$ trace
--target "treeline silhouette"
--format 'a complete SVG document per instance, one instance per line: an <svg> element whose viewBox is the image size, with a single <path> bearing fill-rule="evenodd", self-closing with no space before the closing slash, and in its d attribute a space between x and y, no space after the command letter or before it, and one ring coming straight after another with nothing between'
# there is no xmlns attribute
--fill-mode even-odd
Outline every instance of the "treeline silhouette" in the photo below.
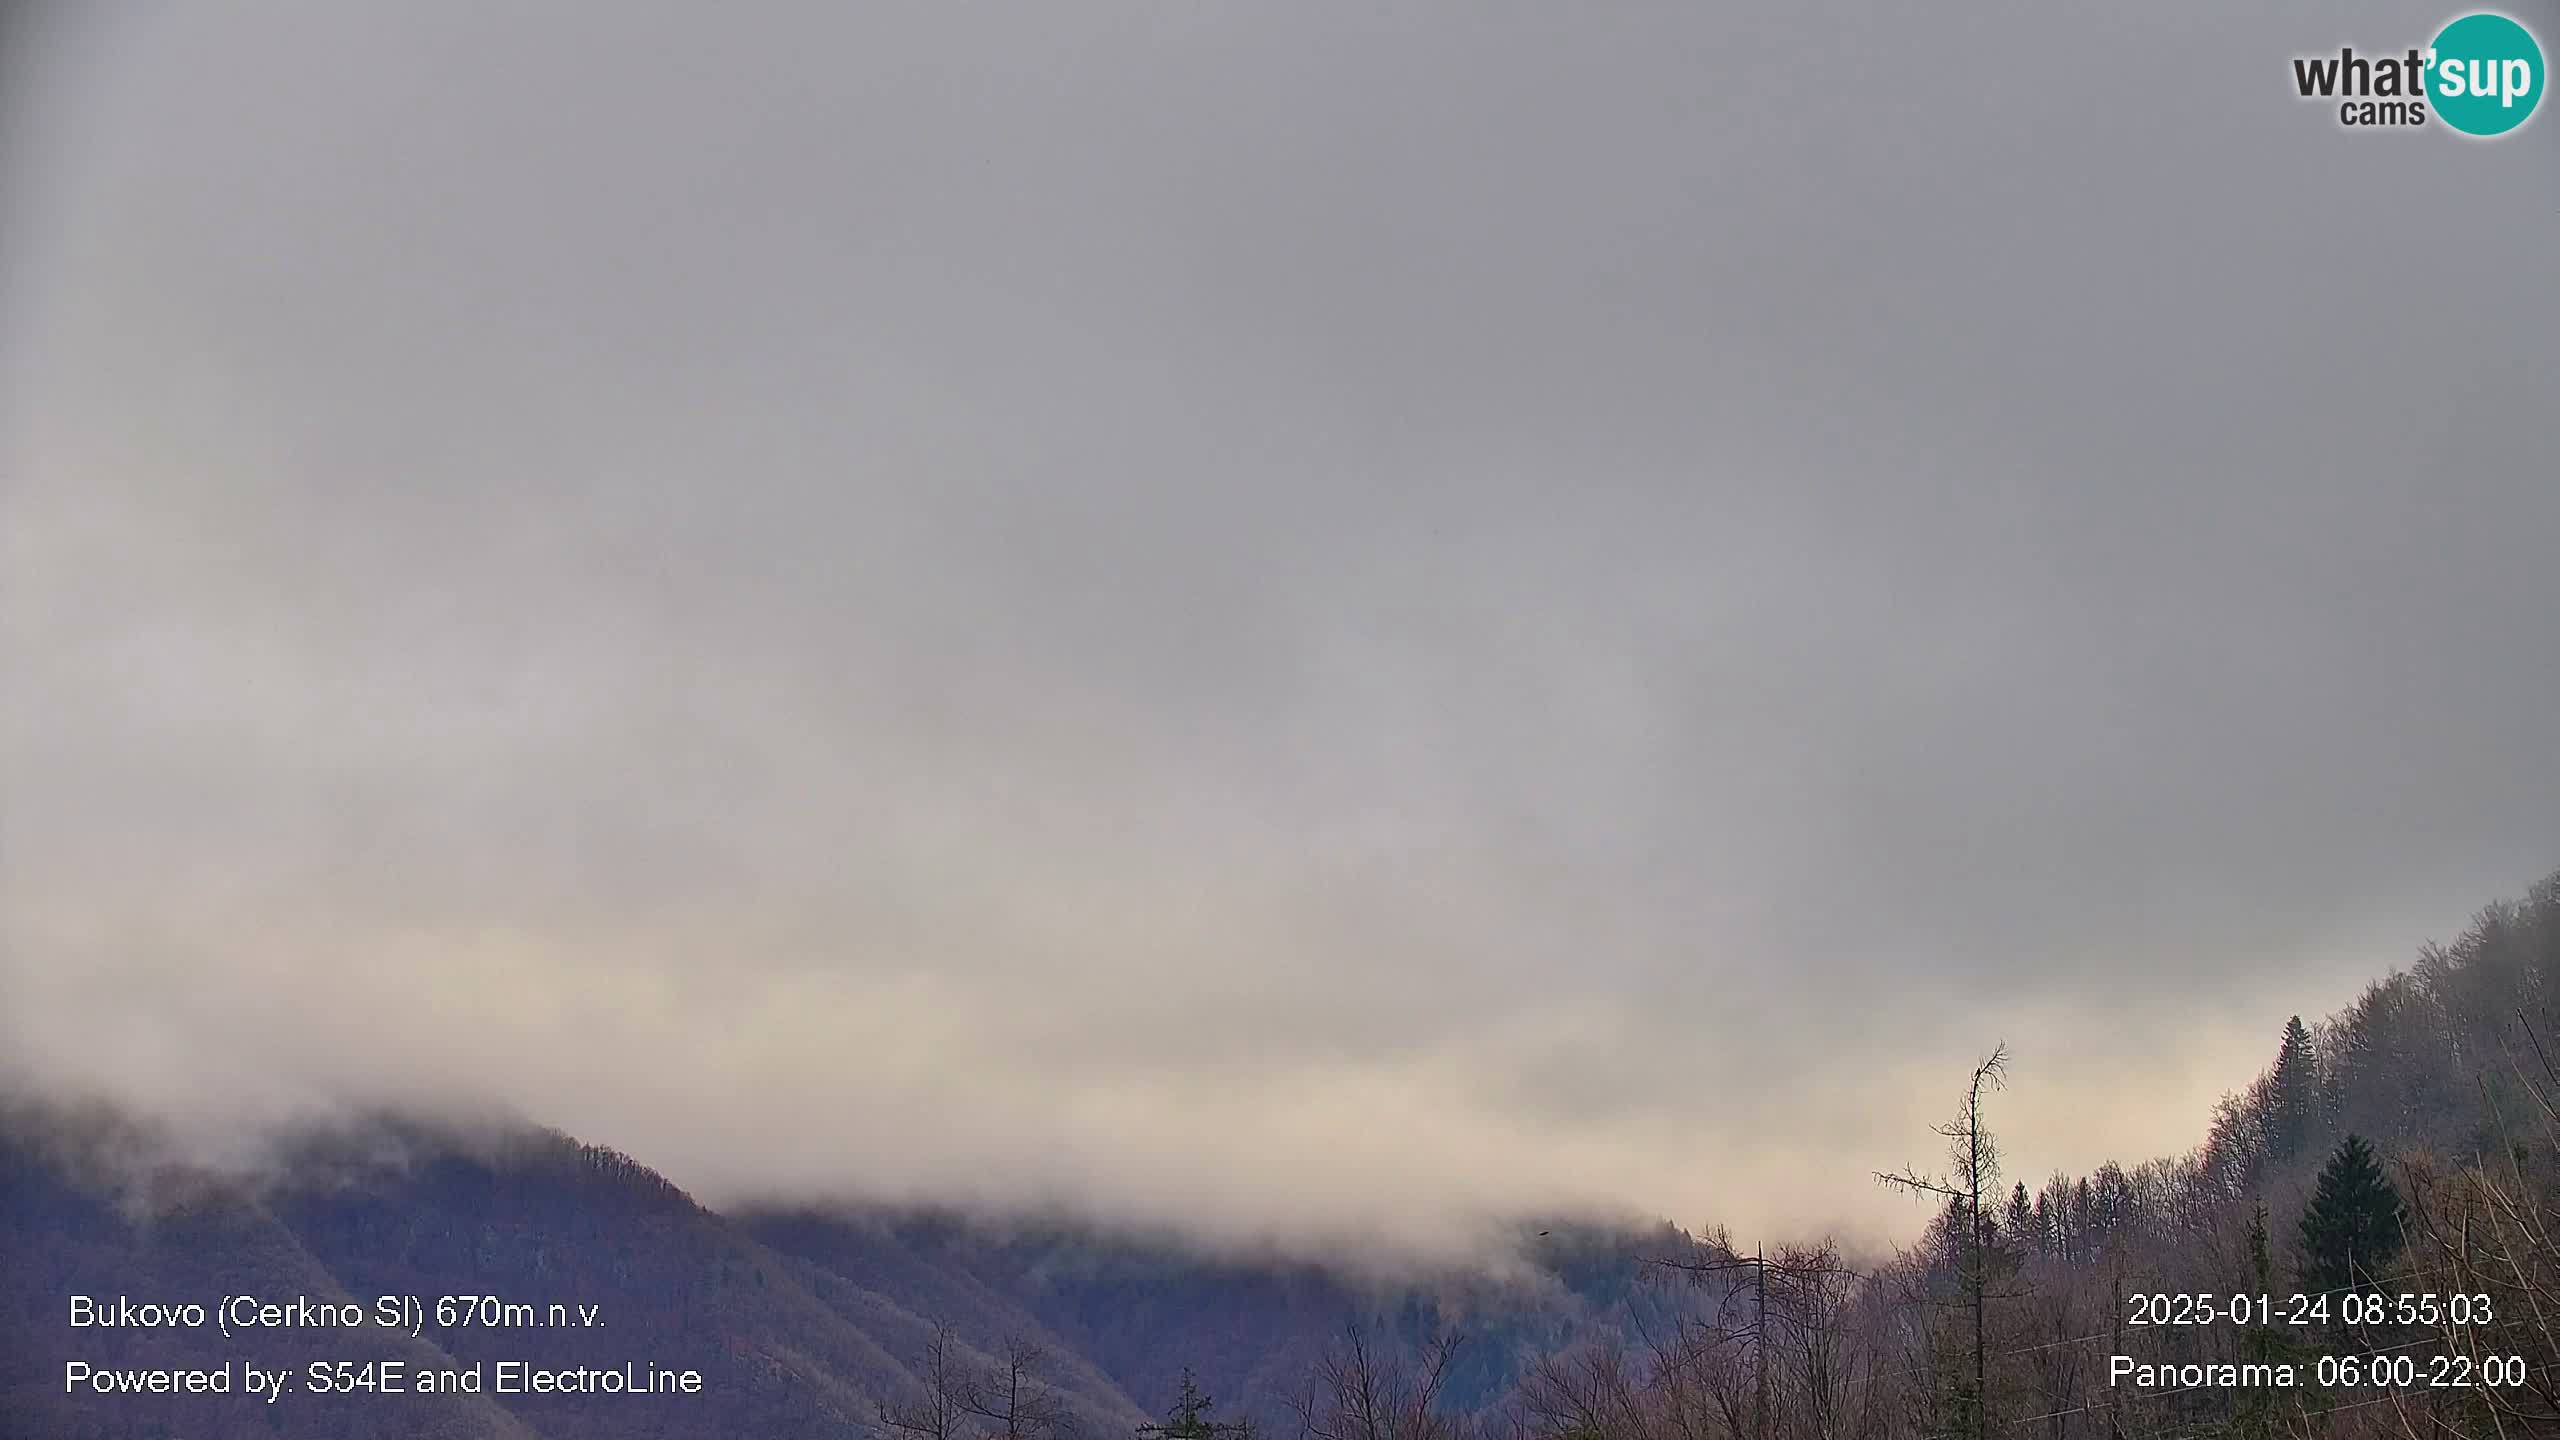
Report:
<svg viewBox="0 0 2560 1440"><path fill-rule="evenodd" d="M1995 1436L2164 1440L2278 1436L2507 1437L2560 1434L2560 1040L2548 1008L2560 975L2560 873L2515 902L2502 902L2322 1023L2286 1022L2261 1077L2217 1106L2204 1139L2190 1154L2027 1181L2000 1176L1994 1097L2008 1075L1997 1050L1958 1092L1944 1174L1880 1176L1940 1202L1923 1239L1880 1264L1852 1265L1829 1243L1746 1252L1726 1233L1660 1232L1642 1267L1664 1296L1641 1309L1621 1307L1565 1344L1516 1358L1517 1380L1489 1402L1448 1386L1458 1355L1487 1339L1447 1322L1425 1336L1356 1314L1308 1364L1290 1402L1259 1422L1266 1440L1982 1440Z"/></svg>
<svg viewBox="0 0 2560 1440"><path fill-rule="evenodd" d="M2189 1155L2042 1178L2002 1173L2000 1088L2036 1083L1995 1050L1971 1076L1950 1075L1942 1167L1887 1177L1928 1197L1933 1221L1909 1249L1880 1259L1820 1243L1760 1246L1719 1231L1548 1221L1520 1232L1532 1274L1434 1274L1388 1282L1308 1261L1211 1254L1066 1218L1001 1220L869 1205L712 1212L634 1158L548 1131L458 1130L413 1118L371 1117L303 1138L270 1174L218 1175L169 1160L145 1123L105 1108L0 1096L0 1436L134 1437L859 1437L863 1440L1136 1440L1315 1440L2188 1440L2325 1435L2512 1439L2560 1432L2560 1043L2548 1007L2560 974L2560 874L2319 1022L2271 1026L2265 1073L2217 1107ZM65 1392L66 1359L116 1365L302 1364L321 1353L414 1366L650 1363L701 1369L702 1397L611 1406L574 1396L293 1396L277 1405ZM66 1330L67 1295L211 1301L231 1292L364 1303L385 1294L473 1293L596 1306L600 1328L305 1334ZM2290 1366L2292 1385L2230 1383Z"/></svg>
<svg viewBox="0 0 2560 1440"><path fill-rule="evenodd" d="M1746 1265L1721 1236L1672 1269L1706 1292L1704 1310L1651 1337L1600 1337L1540 1361L1495 1422L1518 1440L1670 1440L2027 1435L2048 1437L2515 1436L2560 1433L2560 1049L2549 1007L2560 980L2560 873L2516 901L2489 905L2453 943L2432 947L2320 1025L2288 1021L2260 1078L2218 1106L2205 1140L2188 1155L1992 1188L1997 1139L1977 1104L1985 1074L1960 1097L1938 1216L1923 1241L1880 1267L1851 1271L1829 1248L1796 1249ZM2146 1385L2110 1373L2119 1355L2169 1380ZM2290 1364L2294 1384L2250 1383Z"/></svg>

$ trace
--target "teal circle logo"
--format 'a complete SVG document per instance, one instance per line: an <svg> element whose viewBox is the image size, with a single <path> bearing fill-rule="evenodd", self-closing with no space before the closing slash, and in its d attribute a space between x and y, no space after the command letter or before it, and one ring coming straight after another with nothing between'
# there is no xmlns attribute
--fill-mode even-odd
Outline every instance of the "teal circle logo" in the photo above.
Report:
<svg viewBox="0 0 2560 1440"><path fill-rule="evenodd" d="M2482 137L2500 135L2520 126L2534 112L2545 88L2546 70L2543 52L2531 33L2515 20L2497 13L2476 13L2450 23L2437 35L2428 53L2427 96L2438 116L2459 132Z"/></svg>

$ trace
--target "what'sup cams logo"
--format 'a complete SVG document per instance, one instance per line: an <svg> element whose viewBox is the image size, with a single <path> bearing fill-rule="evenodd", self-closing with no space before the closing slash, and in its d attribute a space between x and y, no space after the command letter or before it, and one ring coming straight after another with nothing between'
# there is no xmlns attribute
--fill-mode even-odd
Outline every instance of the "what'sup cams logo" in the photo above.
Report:
<svg viewBox="0 0 2560 1440"><path fill-rule="evenodd" d="M2534 35L2507 15L2484 12L2464 16L2444 26L2428 44L2397 54L2365 55L2346 47L2334 55L2294 58L2291 66L2300 99L2336 105L2339 124L2352 127L2420 127L2436 121L2464 135L2483 138L2504 135L2523 125L2539 106L2548 76L2544 53Z"/></svg>

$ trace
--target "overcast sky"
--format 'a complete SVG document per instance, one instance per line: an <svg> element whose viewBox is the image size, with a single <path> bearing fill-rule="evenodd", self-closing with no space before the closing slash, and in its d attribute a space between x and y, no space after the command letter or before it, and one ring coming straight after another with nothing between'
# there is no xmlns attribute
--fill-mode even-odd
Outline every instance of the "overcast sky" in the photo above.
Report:
<svg viewBox="0 0 2560 1440"><path fill-rule="evenodd" d="M1869 1172L1927 1161L1970 1062L2005 1037L2017 1063L1994 1114L2021 1173L2180 1150L2267 1058L2288 1012L2316 1014L2560 863L2560 122L2481 144L2447 131L2356 133L2290 93L2291 55L2421 45L2451 13L2412 4L1445 4L133 7L100 24L18 18L0 73L0 523L0 1044L22 1070L209 1117L341 1100L491 1101L628 1150L713 1199L764 1189L1071 1202L1228 1233L1439 1235L1482 1207L1614 1204L1744 1232L1918 1226ZM2519 10L2559 50L2560 8Z"/></svg>

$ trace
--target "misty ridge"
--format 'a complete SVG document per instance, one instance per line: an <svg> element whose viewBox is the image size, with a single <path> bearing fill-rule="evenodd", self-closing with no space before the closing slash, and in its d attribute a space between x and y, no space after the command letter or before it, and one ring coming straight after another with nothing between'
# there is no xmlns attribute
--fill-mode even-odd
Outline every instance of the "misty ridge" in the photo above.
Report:
<svg viewBox="0 0 2560 1440"><path fill-rule="evenodd" d="M116 1303L247 1289L355 1313L374 1295L412 1289L572 1293L613 1319L613 1344L700 1366L717 1411L622 1411L477 1397L415 1407L375 1434L536 1435L1078 1435L1214 1425L1362 1440L1713 1433L1923 1435L1949 1424L2103 1436L2129 1423L2244 1434L2321 1419L2337 1435L2372 1398L2326 1379L2298 1394L2214 1388L2214 1367L2315 1368L2324 1345L2377 1354L2424 1341L2437 1322L2379 1315L2152 1330L2138 1342L2167 1382L2121 1389L2089 1339L2123 1336L2126 1309L2265 1293L2304 1308L2334 1294L2458 1295L2506 1318L2444 1330L2449 1354L2527 1366L2516 1385L2406 1400L2400 1410L2463 1425L2560 1423L2541 1379L2554 1370L2534 1308L2560 1296L2560 1127L2547 1005L2560 976L2560 872L2518 902L2499 903L2325 1020L2287 1022L2259 1079L2216 1105L2200 1143L2182 1155L2041 1178L2007 1176L1997 1157L2003 1074L1996 1054L1958 1092L1946 1168L1876 1176L1936 1191L1925 1236L1888 1253L1854 1253L1811 1233L1739 1243L1728 1230L1598 1217L1515 1217L1499 1243L1470 1262L1239 1250L1077 1217L860 1202L703 1207L636 1158L541 1128L481 1118L355 1115L265 1136L254 1164L186 1159L179 1136L111 1107L14 1094L5 1108L6 1412L27 1434L128 1434L138 1419L204 1435L334 1433L367 1413L342 1403L271 1418L186 1400L111 1407L49 1397L59 1305L91 1275L117 1275ZM407 1345L417 1365L466 1366L504 1344L466 1330ZM103 1357L183 1354L198 1337L108 1329L92 1348ZM2383 1206L2387 1247L2330 1250L2361 1204ZM247 1332L241 1353L291 1355L306 1335Z"/></svg>

